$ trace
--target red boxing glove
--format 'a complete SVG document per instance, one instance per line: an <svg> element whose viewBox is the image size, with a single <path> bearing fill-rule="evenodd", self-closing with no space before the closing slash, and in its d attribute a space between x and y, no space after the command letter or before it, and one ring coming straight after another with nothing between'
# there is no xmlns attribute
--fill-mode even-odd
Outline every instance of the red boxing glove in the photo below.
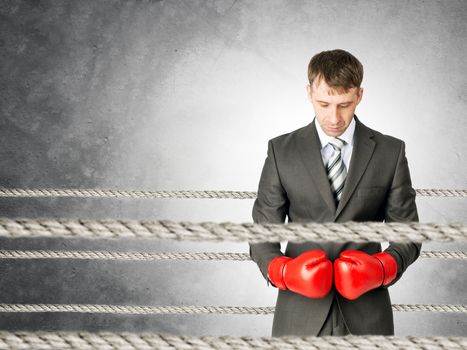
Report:
<svg viewBox="0 0 467 350"><path fill-rule="evenodd" d="M382 252L372 255L370 255L362 251L354 250L349 250L340 253L339 258L334 261L335 286L341 295L348 299L352 300L371 290L388 284L393 281L396 276L398 267L395 259L389 253Z"/></svg>
<svg viewBox="0 0 467 350"><path fill-rule="evenodd" d="M332 262L328 260L325 252L321 250L314 250L303 253L294 259L286 256L279 256L271 260L268 269L268 274L269 278L274 285L283 291L287 289L310 298L322 298L328 294L332 286L333 275L332 266Z"/></svg>

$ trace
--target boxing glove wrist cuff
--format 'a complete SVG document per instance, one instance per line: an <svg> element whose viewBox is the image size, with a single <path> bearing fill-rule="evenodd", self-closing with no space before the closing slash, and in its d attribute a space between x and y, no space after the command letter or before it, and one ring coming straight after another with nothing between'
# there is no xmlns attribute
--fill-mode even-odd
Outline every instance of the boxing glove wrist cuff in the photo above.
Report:
<svg viewBox="0 0 467 350"><path fill-rule="evenodd" d="M271 260L269 264L267 273L270 280L276 287L282 290L286 290L287 288L284 281L283 274L285 264L293 258L282 256L277 256Z"/></svg>
<svg viewBox="0 0 467 350"><path fill-rule="evenodd" d="M389 253L383 252L382 252L372 255L377 258L381 263L383 267L384 276L382 284L382 286L385 286L392 282L396 277L397 273L398 267L396 260Z"/></svg>

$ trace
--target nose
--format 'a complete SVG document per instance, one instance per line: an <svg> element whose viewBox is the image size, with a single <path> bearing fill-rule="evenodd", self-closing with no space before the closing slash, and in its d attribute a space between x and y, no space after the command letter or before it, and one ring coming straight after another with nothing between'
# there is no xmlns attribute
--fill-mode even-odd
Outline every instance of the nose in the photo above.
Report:
<svg viewBox="0 0 467 350"><path fill-rule="evenodd" d="M340 114L340 112L338 108L336 107L330 110L329 118L329 121L334 125L338 125L341 119Z"/></svg>

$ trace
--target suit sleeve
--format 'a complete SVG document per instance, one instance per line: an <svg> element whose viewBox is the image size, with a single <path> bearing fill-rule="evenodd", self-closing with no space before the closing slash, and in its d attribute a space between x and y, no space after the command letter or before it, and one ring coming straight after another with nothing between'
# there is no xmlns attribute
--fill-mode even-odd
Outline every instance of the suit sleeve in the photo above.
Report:
<svg viewBox="0 0 467 350"><path fill-rule="evenodd" d="M390 191L388 197L387 205L385 211L385 222L417 222L419 221L415 199L416 193L412 186L407 159L405 153L405 143L401 141L401 145L394 176ZM419 257L421 249L421 243L411 242L403 243L389 242L389 245L385 252L393 256L397 262L398 268L396 278L389 284L382 288L387 288L397 282L408 267Z"/></svg>
<svg viewBox="0 0 467 350"><path fill-rule="evenodd" d="M285 191L281 183L277 167L272 140L269 140L268 145L267 157L263 167L258 188L258 193L252 209L252 215L254 223L284 223L288 210L288 199ZM267 285L272 284L267 275L267 271L270 261L274 258L282 255L280 242L262 242L258 243L249 243L250 248L249 253L251 258L258 266L262 274L267 281Z"/></svg>

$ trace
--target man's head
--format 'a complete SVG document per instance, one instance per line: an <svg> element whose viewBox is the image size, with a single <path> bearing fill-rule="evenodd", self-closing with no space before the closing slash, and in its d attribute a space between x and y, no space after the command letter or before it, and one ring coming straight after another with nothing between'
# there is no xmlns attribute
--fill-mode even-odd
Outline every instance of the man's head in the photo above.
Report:
<svg viewBox="0 0 467 350"><path fill-rule="evenodd" d="M338 49L330 51L324 51L313 56L308 66L308 73L309 85L307 85L307 94L313 106L317 120L325 133L330 136L337 137L344 133L352 120L356 107L361 100L363 93L363 88L360 86L363 78L363 66L354 56L343 50Z"/></svg>

